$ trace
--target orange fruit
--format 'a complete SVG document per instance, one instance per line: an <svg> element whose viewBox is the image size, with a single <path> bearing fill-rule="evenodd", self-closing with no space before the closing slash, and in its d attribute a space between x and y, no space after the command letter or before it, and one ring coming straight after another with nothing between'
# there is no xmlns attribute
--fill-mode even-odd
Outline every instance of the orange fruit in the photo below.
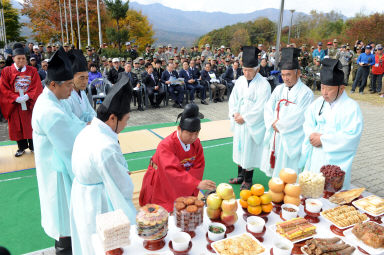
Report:
<svg viewBox="0 0 384 255"><path fill-rule="evenodd" d="M246 201L252 194L253 193L249 190L241 190L240 194L240 198Z"/></svg>
<svg viewBox="0 0 384 255"><path fill-rule="evenodd" d="M261 214L262 210L262 207L258 205L259 206L248 206L248 212L253 215L257 215Z"/></svg>
<svg viewBox="0 0 384 255"><path fill-rule="evenodd" d="M268 203L270 204L262 205L261 204L262 210L263 212L268 213L272 211L273 207L272 203Z"/></svg>
<svg viewBox="0 0 384 255"><path fill-rule="evenodd" d="M264 189L263 185L259 184L255 184L251 187L251 191L253 195L258 196L262 196L264 193Z"/></svg>
<svg viewBox="0 0 384 255"><path fill-rule="evenodd" d="M248 206L248 204L246 200L240 199L239 202L242 207L243 208L247 208Z"/></svg>
<svg viewBox="0 0 384 255"><path fill-rule="evenodd" d="M261 204L261 199L257 196L250 196L247 201L248 205L251 206L257 206Z"/></svg>

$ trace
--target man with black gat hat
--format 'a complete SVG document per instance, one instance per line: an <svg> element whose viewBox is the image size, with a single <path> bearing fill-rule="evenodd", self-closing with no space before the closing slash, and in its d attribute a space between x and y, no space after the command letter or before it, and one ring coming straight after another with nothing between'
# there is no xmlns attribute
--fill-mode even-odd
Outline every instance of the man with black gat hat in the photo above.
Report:
<svg viewBox="0 0 384 255"><path fill-rule="evenodd" d="M333 59L325 59L321 62L323 66L320 72L322 98L321 96L313 102L305 113L304 131L305 135L303 146L301 166L304 166L304 170L319 172L321 167L325 165L337 165L346 173L345 176L343 189L350 189L351 170L352 162L358 147L363 127L363 117L358 103L348 97L345 91L344 76L341 63L337 60Z"/></svg>
<svg viewBox="0 0 384 255"><path fill-rule="evenodd" d="M264 106L271 94L271 88L269 82L262 76L258 72L258 57L259 49L251 46L243 46L243 73L245 74L237 79L229 99L229 115L231 123L231 128L233 132L233 160L238 166L238 177L230 179L230 184L242 184L240 189L248 189L252 186L253 169L261 167L261 159L263 148L263 140L265 131L264 116Z"/></svg>
<svg viewBox="0 0 384 255"><path fill-rule="evenodd" d="M173 210L174 202L179 196L197 196L200 190L214 190L216 186L214 182L209 180L202 180L205 166L205 162L202 145L198 137L201 128L200 119L204 117L199 112L199 107L195 104L188 104L178 118L181 117L180 123L177 130L160 142L155 153L151 159L146 173L143 180L139 201L141 206L150 203L158 204L162 206L170 212Z"/></svg>
<svg viewBox="0 0 384 255"><path fill-rule="evenodd" d="M130 177L127 163L122 153L118 139L118 134L125 128L130 117L130 104L132 93L132 89L126 77L123 77L113 86L103 102L97 110L97 117L78 135L74 144L72 159L72 164L74 176L71 198L71 229L73 252L74 255L89 254L94 254L92 242L92 236L96 231L96 216L100 214L119 209L121 209L129 219L132 225L135 223L136 211L132 201L133 189L133 184Z"/></svg>
<svg viewBox="0 0 384 255"><path fill-rule="evenodd" d="M70 232L69 205L73 177L71 160L73 145L76 137L86 124L75 116L63 99L67 99L71 94L73 87L73 76L71 62L63 48L62 47L54 53L49 61L46 82L46 86L37 101L32 116L33 137L35 141L35 152L36 172L38 183L41 212L41 218L42 225L47 235L56 240L55 242L56 254L72 254Z"/></svg>
<svg viewBox="0 0 384 255"><path fill-rule="evenodd" d="M73 113L81 120L85 122L89 122L96 116L96 112L92 107L85 92L88 82L89 75L88 74L88 67L86 59L83 54L81 50L72 49L67 53L72 63L73 81L74 86L70 97L66 101L69 105Z"/></svg>
<svg viewBox="0 0 384 255"><path fill-rule="evenodd" d="M14 63L10 66L5 67L1 72L0 89L0 108L4 117L8 122L9 136L10 140L17 142L18 148L15 157L23 155L26 149L34 150L32 135L32 128L31 123L32 113L36 101L42 90L40 78L36 69L27 65L27 61L24 46L20 43L15 43L13 47L13 59Z"/></svg>
<svg viewBox="0 0 384 255"><path fill-rule="evenodd" d="M260 169L268 176L273 177L278 177L281 169L286 168L291 168L298 172L298 166L301 154L301 148L304 138L304 132L303 128L304 118L304 113L313 100L313 93L311 89L300 80L300 69L298 57L300 56L300 49L294 48L283 48L281 51L281 58L279 65L284 83L276 87L264 108L264 119L266 130L264 140L264 148L262 164Z"/></svg>
<svg viewBox="0 0 384 255"><path fill-rule="evenodd" d="M304 132L303 127L305 111L313 101L313 91L301 81L300 76L301 73L298 58L300 54L300 49L294 48L283 48L279 65L284 83L276 87L264 108L264 119L266 130L264 141L264 149L261 169L267 176L274 177L278 177L281 169L286 168L291 168L298 172L298 166L301 154L301 148L304 138Z"/></svg>

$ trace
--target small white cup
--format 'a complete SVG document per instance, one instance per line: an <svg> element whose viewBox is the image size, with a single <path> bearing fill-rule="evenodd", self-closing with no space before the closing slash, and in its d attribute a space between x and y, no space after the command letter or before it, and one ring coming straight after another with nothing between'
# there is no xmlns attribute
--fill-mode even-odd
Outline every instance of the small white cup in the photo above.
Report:
<svg viewBox="0 0 384 255"><path fill-rule="evenodd" d="M208 227L208 238L212 241L217 241L223 239L225 235L226 230L226 226L224 224L218 223L210 223ZM210 231L209 230L210 226L219 227L223 229L225 231L222 233L214 233Z"/></svg>
<svg viewBox="0 0 384 255"><path fill-rule="evenodd" d="M248 230L254 233L261 233L263 230L265 225L265 221L263 218L256 216L251 216L247 218L247 224Z"/></svg>
<svg viewBox="0 0 384 255"><path fill-rule="evenodd" d="M299 209L300 208L295 205L291 204L284 204L281 206L281 210L283 219L288 220L292 219L297 217ZM294 212L290 212L284 209L286 208L290 208L295 210Z"/></svg>
<svg viewBox="0 0 384 255"><path fill-rule="evenodd" d="M288 241L288 240L280 238L278 238L278 239L274 241L273 248L273 252L274 254L283 255L290 255L294 245L293 244L293 243Z"/></svg>
<svg viewBox="0 0 384 255"><path fill-rule="evenodd" d="M323 204L320 200L316 199L306 199L305 206L306 206L306 210L312 213L319 213L321 211Z"/></svg>
<svg viewBox="0 0 384 255"><path fill-rule="evenodd" d="M171 239L172 241L172 246L175 251L185 251L188 249L190 241L191 241L191 237L188 233L184 232L179 232L174 234L173 234Z"/></svg>

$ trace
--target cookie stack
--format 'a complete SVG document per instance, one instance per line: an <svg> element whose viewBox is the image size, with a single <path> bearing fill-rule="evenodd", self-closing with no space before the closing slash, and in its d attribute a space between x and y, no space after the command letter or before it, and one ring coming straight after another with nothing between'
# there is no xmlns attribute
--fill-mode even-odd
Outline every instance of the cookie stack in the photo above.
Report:
<svg viewBox="0 0 384 255"><path fill-rule="evenodd" d="M194 231L197 227L203 223L204 203L203 201L199 200L196 197L190 196L186 197L180 197L176 199L174 205L175 221L177 227L181 228L182 231Z"/></svg>

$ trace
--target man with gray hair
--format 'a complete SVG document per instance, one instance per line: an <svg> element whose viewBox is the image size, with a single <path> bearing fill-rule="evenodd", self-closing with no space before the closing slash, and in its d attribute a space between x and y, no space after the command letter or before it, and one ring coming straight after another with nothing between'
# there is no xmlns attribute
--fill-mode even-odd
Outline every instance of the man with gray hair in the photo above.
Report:
<svg viewBox="0 0 384 255"><path fill-rule="evenodd" d="M342 69L344 73L344 84L347 85L348 83L348 79L350 71L350 65L352 61L353 54L346 49L346 45L342 45L340 51L337 51L335 59L338 59L342 65Z"/></svg>
<svg viewBox="0 0 384 255"><path fill-rule="evenodd" d="M87 124L75 116L68 105L62 101L70 96L73 88L73 74L70 60L67 54L62 47L52 56L49 62L46 82L46 86L36 102L32 116L33 138L35 142L35 151L36 173L38 184L41 212L41 223L46 234L55 240L55 244L56 254L68 255L72 253L70 233L70 217L69 213L70 205L70 197L73 177L71 159L74 142L76 137Z"/></svg>
<svg viewBox="0 0 384 255"><path fill-rule="evenodd" d="M205 45L205 49L202 53L201 56L204 56L207 60L207 58L215 56L214 55L213 53L210 49L210 45L208 44Z"/></svg>

